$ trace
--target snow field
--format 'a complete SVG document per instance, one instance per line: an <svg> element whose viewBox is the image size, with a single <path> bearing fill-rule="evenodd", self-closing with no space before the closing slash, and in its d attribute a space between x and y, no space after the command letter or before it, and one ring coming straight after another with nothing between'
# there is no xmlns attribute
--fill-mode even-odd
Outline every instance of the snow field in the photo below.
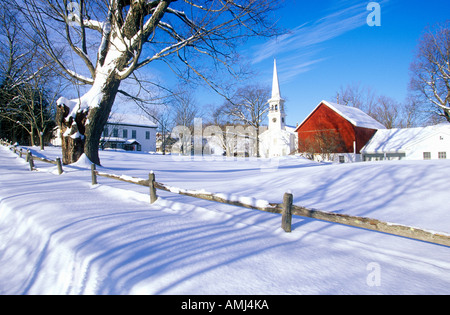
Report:
<svg viewBox="0 0 450 315"><path fill-rule="evenodd" d="M280 215L229 206L158 191L159 199L153 206L149 204L148 188L99 177L99 185L90 185L89 161L81 160L76 165L64 167L64 173L59 176L54 173L55 167L37 162L38 172L30 172L26 163L4 148L0 148L0 294L450 294L450 248L370 231L297 217L293 217L293 233L287 234L280 229ZM152 169L157 181L183 189L204 190L255 202L280 202L284 192L290 190L294 195L294 203L323 210L363 216L450 233L449 197L445 187L450 168L448 161L369 163L341 165L322 165L295 158L280 159L276 168L269 169L261 161L248 159L225 159L214 161L180 161L167 156L101 151L102 171L121 175L145 178ZM44 152L35 152L53 159L60 154L56 148L49 148ZM380 282L371 282L372 275Z"/></svg>

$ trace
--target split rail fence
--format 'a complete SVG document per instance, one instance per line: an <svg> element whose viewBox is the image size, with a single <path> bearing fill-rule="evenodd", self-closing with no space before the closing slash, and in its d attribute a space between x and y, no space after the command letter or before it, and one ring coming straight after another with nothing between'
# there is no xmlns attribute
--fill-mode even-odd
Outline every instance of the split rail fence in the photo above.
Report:
<svg viewBox="0 0 450 315"><path fill-rule="evenodd" d="M446 234L398 224L385 222L375 219L323 211L299 206L293 204L293 196L290 192L284 194L282 203L269 203L268 206L263 207L234 200L229 200L218 194L174 188L162 183L156 182L154 173L150 172L147 179L107 173L96 170L95 164L91 165L91 181L92 185L98 184L98 176L112 179L147 187L149 188L150 202L152 204L158 200L157 190L160 190L210 201L256 210L278 214L282 214L281 227L286 232L291 232L292 228L292 216L294 215L354 227L375 231L427 242L446 246L450 246L450 235ZM57 165L59 174L63 173L62 167L60 159L52 160L32 156L31 151L26 151L26 158L30 166L30 170L35 170L33 160L36 160ZM24 152L7 142L1 141L2 145L9 145L12 150L22 158Z"/></svg>

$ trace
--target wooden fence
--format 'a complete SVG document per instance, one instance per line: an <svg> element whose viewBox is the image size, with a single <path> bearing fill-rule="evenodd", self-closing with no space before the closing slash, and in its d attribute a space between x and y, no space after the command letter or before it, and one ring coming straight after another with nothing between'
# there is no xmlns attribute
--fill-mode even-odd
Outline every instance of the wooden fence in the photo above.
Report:
<svg viewBox="0 0 450 315"><path fill-rule="evenodd" d="M101 176L143 186L149 187L150 197L150 203L154 203L157 199L157 189L201 199L267 212L282 214L282 219L281 226L285 232L291 232L291 225L293 215L360 228L390 234L441 245L450 246L450 235L442 233L435 232L413 227L385 222L376 219L329 212L293 205L293 196L290 192L284 194L282 203L269 203L268 206L263 207L234 200L229 200L222 197L221 194L208 193L200 191L185 190L168 186L162 183L156 182L154 172L149 173L149 179L145 179L126 176L121 176L97 171L92 164L91 172L92 184L97 184L97 176Z"/></svg>
<svg viewBox="0 0 450 315"><path fill-rule="evenodd" d="M60 158L56 158L55 160L52 160L35 156L33 156L30 150L24 150L23 148L13 145L10 143L2 139L0 139L0 144L4 146L9 146L11 151L18 155L22 158L24 154L25 155L25 159L29 164L30 169L31 171L36 169L35 166L34 161L36 160L47 163L57 165L58 173L58 174L62 174L63 170L62 163Z"/></svg>
<svg viewBox="0 0 450 315"><path fill-rule="evenodd" d="M397 224L385 222L375 219L363 217L340 214L302 207L293 204L293 196L290 192L284 194L282 203L270 203L265 206L259 206L254 204L250 204L235 200L230 200L223 198L221 194L208 193L201 191L188 190L171 187L162 183L156 182L154 173L150 172L147 179L132 177L124 175L117 175L98 171L93 163L91 169L91 183L94 185L98 184L98 176L126 182L142 186L148 187L150 196L149 200L152 204L158 200L157 190L160 190L210 201L262 211L273 213L281 214L281 227L286 232L291 232L292 220L293 215L365 229L389 234L446 246L450 246L450 234L428 231L423 229ZM27 151L27 157L30 164L30 170L34 169L33 160L37 160L58 165L59 174L63 173L59 158L55 161L42 158L33 157L29 151ZM14 148L13 152L22 156L22 150L18 151Z"/></svg>

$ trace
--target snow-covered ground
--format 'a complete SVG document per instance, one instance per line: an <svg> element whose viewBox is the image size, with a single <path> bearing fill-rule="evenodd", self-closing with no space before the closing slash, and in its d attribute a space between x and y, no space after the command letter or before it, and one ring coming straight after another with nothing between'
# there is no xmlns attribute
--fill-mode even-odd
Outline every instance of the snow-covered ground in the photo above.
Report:
<svg viewBox="0 0 450 315"><path fill-rule="evenodd" d="M282 232L280 215L230 206L159 191L159 200L150 206L148 188L99 177L99 185L92 186L88 164L83 160L72 166L65 166L63 175L58 175L54 166L36 161L39 171L30 173L27 162L0 146L0 294L365 294L450 294L450 248L386 234L298 217L293 217L293 233ZM450 161L406 161L376 162L336 165L323 165L295 157L272 160L240 159L195 159L183 160L178 157L107 151L100 154L103 166L101 171L147 179L149 171L155 171L157 181L175 187L219 193L235 198L274 202L281 202L284 192L293 192L295 204L340 213L370 217L386 221L450 233L450 195L448 191ZM46 152L34 151L53 159L61 154L59 148L46 148Z"/></svg>

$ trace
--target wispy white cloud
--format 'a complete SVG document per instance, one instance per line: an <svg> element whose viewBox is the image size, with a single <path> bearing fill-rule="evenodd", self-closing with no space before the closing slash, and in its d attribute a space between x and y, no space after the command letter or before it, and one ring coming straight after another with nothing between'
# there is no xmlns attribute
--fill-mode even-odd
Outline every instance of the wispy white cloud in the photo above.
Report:
<svg viewBox="0 0 450 315"><path fill-rule="evenodd" d="M278 60L286 58L289 58L289 65L285 63L286 67L280 67L281 71L287 71L282 75L286 78L293 78L297 75L306 72L314 65L326 59L319 55L325 43L340 36L363 26L367 26L367 17L370 12L366 10L368 2L357 0L347 1L341 2L339 7L335 8L335 11L316 21L302 24L294 28L288 33L273 39L266 43L252 48L252 63L255 64L277 57ZM377 1L382 5L390 0Z"/></svg>

